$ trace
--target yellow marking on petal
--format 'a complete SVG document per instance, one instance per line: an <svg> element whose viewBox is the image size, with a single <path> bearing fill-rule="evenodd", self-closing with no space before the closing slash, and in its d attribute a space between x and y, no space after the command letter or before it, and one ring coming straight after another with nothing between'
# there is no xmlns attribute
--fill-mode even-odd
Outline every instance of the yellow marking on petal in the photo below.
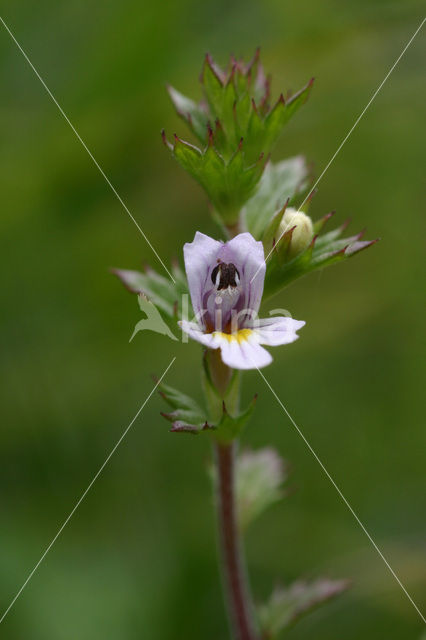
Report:
<svg viewBox="0 0 426 640"><path fill-rule="evenodd" d="M239 344L248 341L249 337L254 333L252 329L241 329L234 333L231 334L218 331L213 332L213 336L226 339L229 343L236 342Z"/></svg>

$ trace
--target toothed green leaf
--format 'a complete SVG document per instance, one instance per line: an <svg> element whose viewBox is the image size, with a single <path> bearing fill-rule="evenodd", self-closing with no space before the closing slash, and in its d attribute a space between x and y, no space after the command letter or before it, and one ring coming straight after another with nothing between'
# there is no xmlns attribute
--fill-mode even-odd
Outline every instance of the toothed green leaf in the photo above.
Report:
<svg viewBox="0 0 426 640"><path fill-rule="evenodd" d="M213 62L209 56L206 56L202 73L201 81L206 99L209 104L212 111L213 115L220 118L222 113L223 98L224 90L223 84L215 67Z"/></svg>
<svg viewBox="0 0 426 640"><path fill-rule="evenodd" d="M244 138L247 143L247 129L251 114L253 110L250 95L247 93L241 96L235 105L234 120L235 125L236 129L236 138L239 139Z"/></svg>
<svg viewBox="0 0 426 640"><path fill-rule="evenodd" d="M253 193L264 169L264 162L260 161L250 166L245 165L243 149L239 146L227 163L210 143L204 152L191 145L176 138L172 151L177 160L205 189L215 209L226 224L232 224L237 221L241 207Z"/></svg>
<svg viewBox="0 0 426 640"><path fill-rule="evenodd" d="M186 171L191 174L194 178L199 179L199 175L203 160L203 153L196 147L175 137L175 142L173 148L173 154L176 159Z"/></svg>
<svg viewBox="0 0 426 640"><path fill-rule="evenodd" d="M172 423L171 432L184 433L188 433L194 435L201 433L206 433L214 430L214 426L207 422L205 411L198 405L198 403L189 396L179 391L168 385L161 383L159 386L160 393L165 401L172 407L173 411L169 412L162 412L161 415L167 420Z"/></svg>
<svg viewBox="0 0 426 640"><path fill-rule="evenodd" d="M205 420L205 413L194 399L189 396L170 386L163 383L159 384L159 391L166 402L173 408L184 413L178 418L195 421L197 422Z"/></svg>
<svg viewBox="0 0 426 640"><path fill-rule="evenodd" d="M123 283L130 291L137 294L142 293L167 317L175 319L181 319L183 310L182 305L187 303L188 309L188 315L193 313L186 279L179 267L175 266L172 270L174 269L175 275L175 282L168 278L159 274L150 268L144 273L130 270L114 269L112 271Z"/></svg>
<svg viewBox="0 0 426 640"><path fill-rule="evenodd" d="M283 98L278 101L266 118L265 123L265 147L272 148L275 142L281 134L284 127L297 110L305 103L309 96L313 85L312 79L304 88L285 102Z"/></svg>

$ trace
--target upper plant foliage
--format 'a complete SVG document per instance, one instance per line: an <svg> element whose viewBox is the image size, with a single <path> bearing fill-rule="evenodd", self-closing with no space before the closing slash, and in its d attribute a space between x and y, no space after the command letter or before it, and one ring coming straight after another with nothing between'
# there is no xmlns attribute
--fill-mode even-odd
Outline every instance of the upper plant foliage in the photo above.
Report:
<svg viewBox="0 0 426 640"><path fill-rule="evenodd" d="M361 240L364 234L364 230L353 236L341 237L351 220L348 220L338 227L327 233L322 233L323 228L334 212L327 214L314 223L305 214L292 210L286 219L286 205L274 215L262 236L265 250L265 257L269 257L267 264L264 291L264 297L268 298L278 292L296 279L317 269L321 269L349 258L376 243L378 240ZM303 225L298 221L302 215L309 223L300 234L298 229Z"/></svg>
<svg viewBox="0 0 426 640"><path fill-rule="evenodd" d="M163 139L177 160L205 189L219 217L229 227L237 222L242 207L254 192L263 172L269 155L287 122L307 99L312 87L313 79L298 92L285 98L282 92L275 102L271 103L271 77L266 77L257 50L251 62L247 64L232 57L226 70L219 68L214 62L210 55L206 55L201 76L201 81L204 97L199 104L169 86L169 93L178 114L185 122L199 143L199 147L185 141L175 135L173 144L168 142L163 131Z"/></svg>
<svg viewBox="0 0 426 640"><path fill-rule="evenodd" d="M311 176L303 156L298 156L275 163L268 161L270 152L288 120L307 99L312 87L312 80L299 92L284 99L283 93L275 102L271 101L271 80L265 74L257 51L249 64L231 57L226 69L219 68L209 54L205 57L201 77L203 99L197 103L169 86L169 93L178 114L185 121L198 145L187 142L175 135L173 144L169 142L163 131L163 140L179 163L203 186L213 204L213 215L222 228L222 235L233 235L246 231L263 243L267 267L264 286L264 299L276 293L294 280L312 271L344 260L377 242L361 240L362 233L342 239L346 223L327 233L323 233L324 225L333 214L328 214L314 223L307 214L312 194L299 209L296 199L309 189ZM176 263L173 268L174 282L148 268L145 273L122 270L114 271L130 290L139 293L156 306L164 317L175 320L192 315L185 275Z"/></svg>

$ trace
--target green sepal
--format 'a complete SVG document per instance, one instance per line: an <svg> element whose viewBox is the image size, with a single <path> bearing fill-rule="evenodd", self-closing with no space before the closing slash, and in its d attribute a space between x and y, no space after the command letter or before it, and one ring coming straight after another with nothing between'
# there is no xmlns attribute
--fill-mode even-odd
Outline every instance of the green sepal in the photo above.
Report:
<svg viewBox="0 0 426 640"><path fill-rule="evenodd" d="M301 155L274 164L269 162L264 171L257 191L244 207L242 216L245 228L252 234L255 239L261 240L275 213L283 208L287 201L291 202L295 195L307 187L309 172L305 160Z"/></svg>
<svg viewBox="0 0 426 640"><path fill-rule="evenodd" d="M286 494L282 486L288 478L289 472L288 464L283 460L273 448L266 448L256 451L244 451L236 457L236 489L237 519L240 531L244 532L252 521L264 512L267 508L281 499Z"/></svg>
<svg viewBox="0 0 426 640"><path fill-rule="evenodd" d="M222 396L218 391L213 381L209 364L209 359L213 353L210 349L205 349L202 361L203 367L203 375L202 379L204 392L211 421L217 424L222 419L223 409L223 402L225 402L227 407L232 413L238 411L239 403L240 384L241 374L239 370L233 370L225 391Z"/></svg>
<svg viewBox="0 0 426 640"><path fill-rule="evenodd" d="M341 594L351 585L347 580L332 580L324 578L320 578L312 582L298 581L285 588L278 588L274 590L268 603L261 605L258 609L258 618L261 631L261 637L273 640L283 631L292 626L299 618Z"/></svg>
<svg viewBox="0 0 426 640"><path fill-rule="evenodd" d="M252 414L257 400L257 394L245 410L234 415L229 414L227 408L225 401L222 402L222 416L216 427L214 434L215 439L222 444L229 443L239 437L243 429L246 425Z"/></svg>
<svg viewBox="0 0 426 640"><path fill-rule="evenodd" d="M216 387L211 374L209 359L217 354L210 350L206 350L203 359L203 385L210 421L216 428L214 435L215 439L221 443L228 443L237 438L248 421L254 409L257 395L244 411L239 411L239 392L241 372L237 370L232 370L231 376L224 391L221 394Z"/></svg>
<svg viewBox="0 0 426 640"><path fill-rule="evenodd" d="M288 198L283 207L275 213L270 221L263 234L262 239L263 244L266 251L273 247L275 239L279 237L279 227L289 202ZM285 239L283 237L281 241Z"/></svg>

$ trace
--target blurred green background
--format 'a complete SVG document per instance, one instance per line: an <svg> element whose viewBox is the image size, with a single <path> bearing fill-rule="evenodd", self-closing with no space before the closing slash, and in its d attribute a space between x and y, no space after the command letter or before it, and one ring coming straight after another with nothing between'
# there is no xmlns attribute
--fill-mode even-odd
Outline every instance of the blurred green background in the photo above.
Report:
<svg viewBox="0 0 426 640"><path fill-rule="evenodd" d="M140 315L136 302L107 271L111 265L137 269L143 259L158 267L156 259L3 27L0 31L0 153L2 312L0 599L4 611L153 386L150 373L160 374L176 354L167 382L200 397L199 345L174 343L154 334L140 334L129 346L128 339ZM282 89L298 89L313 75L317 81L311 99L288 126L275 153L275 160L303 152L319 174L424 16L422 2L348 1L285 3L279 0L203 3L193 0L166 3L126 0L112 2L4 0L1 7L4 18L162 258L167 262L198 229L215 235L202 192L174 162L161 144L160 131L186 133L167 99L165 82L198 98L202 56L208 50L223 64L230 52L249 58L260 43L266 69L273 72L275 95ZM311 211L316 218L336 208L338 221L352 215L354 232L368 224L368 238L382 236L380 244L351 261L298 282L272 301L308 322L300 342L274 351L274 363L264 373L419 606L425 604L425 487L424 372L421 368L421 272L424 229L424 76L425 34L421 32L322 181ZM204 439L172 436L159 414L164 405L155 394L1 626L1 638L41 640L96 639L220 639L228 636L217 569L211 490L205 469L211 453ZM292 495L270 511L250 529L246 544L256 600L265 600L273 584L304 576L349 577L354 587L337 601L306 618L287 635L293 639L420 638L422 621L256 372L245 374L245 396L259 392L258 409L244 437L246 447L273 445L293 464Z"/></svg>

